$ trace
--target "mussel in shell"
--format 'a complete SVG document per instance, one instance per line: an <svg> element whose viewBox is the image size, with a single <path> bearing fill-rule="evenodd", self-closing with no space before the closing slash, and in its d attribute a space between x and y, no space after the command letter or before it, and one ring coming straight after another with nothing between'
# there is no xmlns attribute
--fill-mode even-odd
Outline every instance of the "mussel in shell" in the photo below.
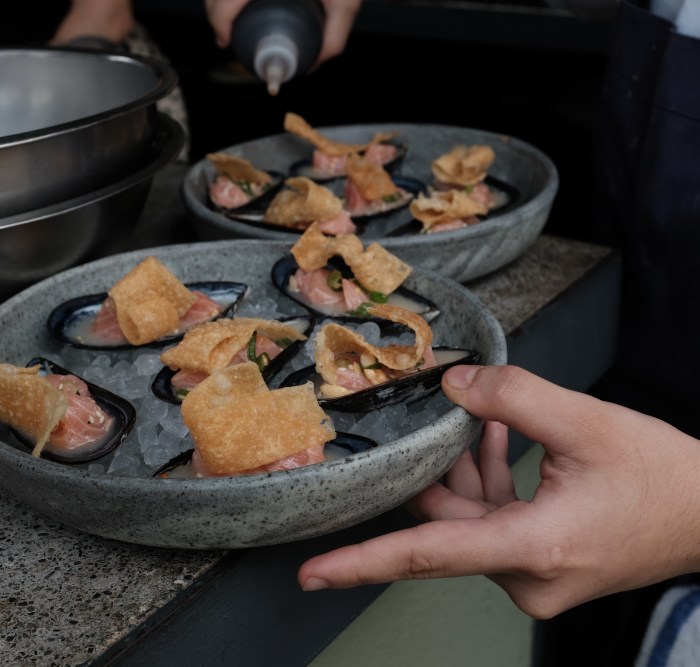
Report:
<svg viewBox="0 0 700 667"><path fill-rule="evenodd" d="M324 447L325 462L343 459L357 453L363 452L378 446L374 440L360 435L339 432L334 439L327 442ZM190 464L195 449L189 449L170 460L152 473L150 477L173 479L200 479ZM239 473L243 475L247 473Z"/></svg>
<svg viewBox="0 0 700 667"><path fill-rule="evenodd" d="M78 348L111 350L128 349L141 346L132 345L117 331L115 336L105 337L93 329L99 311L108 297L107 292L73 298L59 305L51 312L47 320L48 333L56 340ZM249 290L248 286L240 282L224 281L206 281L185 284L191 292L198 292L217 304L218 311L214 317L199 319L166 336L142 346L162 346L179 340L188 328L201 321L232 315L246 296Z"/></svg>
<svg viewBox="0 0 700 667"><path fill-rule="evenodd" d="M353 222L361 226L379 217L389 215L406 207L418 194L427 190L425 183L417 179L400 176L392 176L392 180L398 189L395 194L373 202L364 202L354 205L346 198L345 208L349 213Z"/></svg>
<svg viewBox="0 0 700 667"><path fill-rule="evenodd" d="M66 381L70 386L63 387L62 383L56 384L68 398L68 409L65 416L53 431L40 456L59 462L74 464L89 462L105 456L117 447L128 434L135 423L136 411L129 401L105 389L85 380L47 359L38 357L28 362L27 367L40 366L40 375L66 376ZM13 429L16 438L31 451L35 444L22 433ZM90 396L84 395L86 386Z"/></svg>
<svg viewBox="0 0 700 667"><path fill-rule="evenodd" d="M511 211L519 205L521 197L520 192L517 188L501 180L491 176L486 176L484 183L489 189L494 201L486 214L475 217L476 224L496 218ZM395 237L425 233L423 225L419 220L414 219L395 228L385 236L389 237ZM437 229L428 233L439 233ZM453 229L451 227L447 227L445 231Z"/></svg>
<svg viewBox="0 0 700 667"><path fill-rule="evenodd" d="M281 387L298 386L310 381L314 384L319 404L325 410L334 410L346 412L365 412L400 403L410 403L426 397L436 392L440 387L442 376L446 370L453 366L461 364L476 364L480 362L481 355L476 351L447 347L436 347L432 350L438 365L422 370L417 370L401 377L345 395L333 398L323 397L321 393L322 378L314 366L309 366L293 373L283 380Z"/></svg>
<svg viewBox="0 0 700 667"><path fill-rule="evenodd" d="M212 209L227 217L235 219L240 215L262 213L272 198L278 191L284 182L285 177L282 173L274 171L267 171L272 178L271 182L260 187L242 186L244 198L235 197L227 200L226 188L237 188L237 193L241 188L232 182L227 183L219 179L226 179L220 176L214 183L209 186L209 201ZM244 202L236 205L238 201ZM222 192L217 192L216 187Z"/></svg>
<svg viewBox="0 0 700 667"><path fill-rule="evenodd" d="M299 289L295 289L294 276L299 268L293 256L289 255L277 260L272 270L272 282L282 293L320 316L331 317L344 320L366 320L371 318L361 307L350 311L344 309L346 305L314 303L307 299ZM433 321L440 313L438 306L428 299L404 287L400 287L388 295L374 298L381 298L383 303L398 306L419 314L428 322ZM326 269L331 272L336 271L340 277L352 278L352 273L340 257L333 257ZM373 295L369 294L370 301Z"/></svg>
<svg viewBox="0 0 700 667"><path fill-rule="evenodd" d="M257 355L255 350L248 349L248 359L259 364L264 381L268 382L280 371L291 358L299 352L306 341L294 341L288 340L278 355L267 359L264 364L260 360L261 355ZM166 366L154 378L151 387L153 394L162 400L174 404L180 404L188 390L174 387L172 381L177 372ZM305 336L309 336L315 324L315 319L312 315L308 317L296 317L280 318L281 322L293 327Z"/></svg>
<svg viewBox="0 0 700 667"><path fill-rule="evenodd" d="M345 176L346 172L344 163L345 155L338 158L325 158L317 152L316 159L307 158L294 162L289 169L290 174L297 176L304 176L319 182L327 182ZM395 172L399 169L408 152L408 144L394 140L390 140L377 144L373 144L374 148L367 148L371 152L364 151L364 158L375 160L385 168L390 173Z"/></svg>

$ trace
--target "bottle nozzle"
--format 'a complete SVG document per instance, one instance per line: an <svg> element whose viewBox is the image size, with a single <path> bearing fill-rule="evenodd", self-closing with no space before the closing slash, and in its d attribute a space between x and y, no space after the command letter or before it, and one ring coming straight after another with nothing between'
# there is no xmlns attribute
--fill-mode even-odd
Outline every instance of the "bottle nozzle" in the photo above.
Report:
<svg viewBox="0 0 700 667"><path fill-rule="evenodd" d="M267 84L267 88L270 95L276 95L279 91L281 84L293 77L297 68L297 49L295 44L284 35L271 35L260 41L256 50L254 64L256 72Z"/></svg>
<svg viewBox="0 0 700 667"><path fill-rule="evenodd" d="M266 81L268 93L272 96L277 95L280 89L281 84L286 80L285 75L285 68L282 62L277 59L272 59L266 63L262 78Z"/></svg>

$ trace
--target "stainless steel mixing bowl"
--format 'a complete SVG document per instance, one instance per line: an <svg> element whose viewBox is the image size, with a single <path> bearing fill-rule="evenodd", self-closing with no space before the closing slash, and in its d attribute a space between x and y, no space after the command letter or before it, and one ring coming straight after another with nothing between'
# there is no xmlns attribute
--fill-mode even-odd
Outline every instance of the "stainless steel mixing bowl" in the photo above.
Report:
<svg viewBox="0 0 700 667"><path fill-rule="evenodd" d="M119 252L137 223L145 202L154 174L177 156L184 143L184 131L178 123L163 114L158 114L155 136L149 147L146 164L126 177L90 193L50 206L0 219L0 302L28 285L89 259Z"/></svg>
<svg viewBox="0 0 700 667"><path fill-rule="evenodd" d="M95 52L44 48L0 49L0 218L32 210L79 196L115 182L144 166L148 160L157 126L156 102L175 87L178 77L170 66L147 58Z"/></svg>

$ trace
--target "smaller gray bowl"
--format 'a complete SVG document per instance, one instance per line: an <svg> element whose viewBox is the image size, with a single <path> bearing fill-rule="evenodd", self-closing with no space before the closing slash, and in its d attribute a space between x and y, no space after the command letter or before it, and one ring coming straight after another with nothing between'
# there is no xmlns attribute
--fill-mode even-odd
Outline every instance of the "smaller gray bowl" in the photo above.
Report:
<svg viewBox="0 0 700 667"><path fill-rule="evenodd" d="M406 209L369 223L362 236L364 242L375 240L413 266L428 269L462 282L487 274L511 262L528 249L541 232L548 218L558 187L558 173L551 159L534 146L517 138L469 128L431 124L384 123L319 128L323 134L335 140L351 143L366 141L376 132L399 132L400 140L409 146L399 173L427 184L432 183L431 162L458 144L488 144L494 149L497 157L489 174L517 189L520 195L517 205L503 213L462 229L434 234L387 237L385 232L411 218ZM200 239L249 238L295 241L300 235L253 225L229 218L213 210L208 204L208 186L215 178L214 166L205 159L192 166L183 183L183 198L191 214L193 228ZM221 151L249 159L259 168L288 173L291 166L301 160L310 157L312 148L309 143L290 133L283 133L226 148Z"/></svg>
<svg viewBox="0 0 700 667"><path fill-rule="evenodd" d="M309 538L351 526L396 507L443 475L476 435L482 422L461 409L447 405L439 417L371 450L342 459L288 471L239 477L192 480L122 477L63 465L34 457L10 442L0 442L0 483L14 495L46 516L86 532L128 542L166 547L202 549L259 546ZM152 253L163 261L185 282L228 279L244 282L250 286L249 300L277 300L278 306L291 314L299 313L299 306L279 293L271 284L270 267L288 251L288 244L254 241L228 241L174 246L113 256L65 271L31 287L0 306L0 361L23 364L36 355L52 358L61 348L49 339L44 322L56 304L78 295L105 290L143 258ZM437 340L442 344L479 349L486 364L502 364L507 360L504 333L494 316L470 291L438 274L417 270L409 279L409 288L428 294L444 311L432 326ZM136 430L144 417L137 415Z"/></svg>

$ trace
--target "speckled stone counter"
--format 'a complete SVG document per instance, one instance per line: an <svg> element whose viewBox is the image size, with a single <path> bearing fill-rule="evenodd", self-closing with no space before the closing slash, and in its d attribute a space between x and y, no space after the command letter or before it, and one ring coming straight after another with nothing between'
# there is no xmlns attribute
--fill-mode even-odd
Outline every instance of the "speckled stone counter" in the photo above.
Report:
<svg viewBox="0 0 700 667"><path fill-rule="evenodd" d="M223 562L230 571L236 569L236 554L217 552L193 552L156 549L114 542L79 532L46 519L6 494L0 484L0 659L3 665L78 665L102 660L102 664L116 664L120 658L114 647L128 635L132 638L166 607L168 617L175 615L194 599L201 599ZM468 284L496 315L507 333L517 330L583 280L612 255L609 249L543 235L525 255L496 274ZM114 249L139 248L195 240L177 191L186 167L173 166L157 176L145 209L133 238L118 241ZM290 551L272 549L260 550L260 556L251 558L261 582L265 577L264 567L277 572L275 560ZM227 623L234 628L238 621L233 609ZM99 658L110 648L110 661ZM311 658L320 646L306 652ZM285 595L277 587L274 596ZM288 581L291 591L297 584ZM143 664L135 659L127 664Z"/></svg>

